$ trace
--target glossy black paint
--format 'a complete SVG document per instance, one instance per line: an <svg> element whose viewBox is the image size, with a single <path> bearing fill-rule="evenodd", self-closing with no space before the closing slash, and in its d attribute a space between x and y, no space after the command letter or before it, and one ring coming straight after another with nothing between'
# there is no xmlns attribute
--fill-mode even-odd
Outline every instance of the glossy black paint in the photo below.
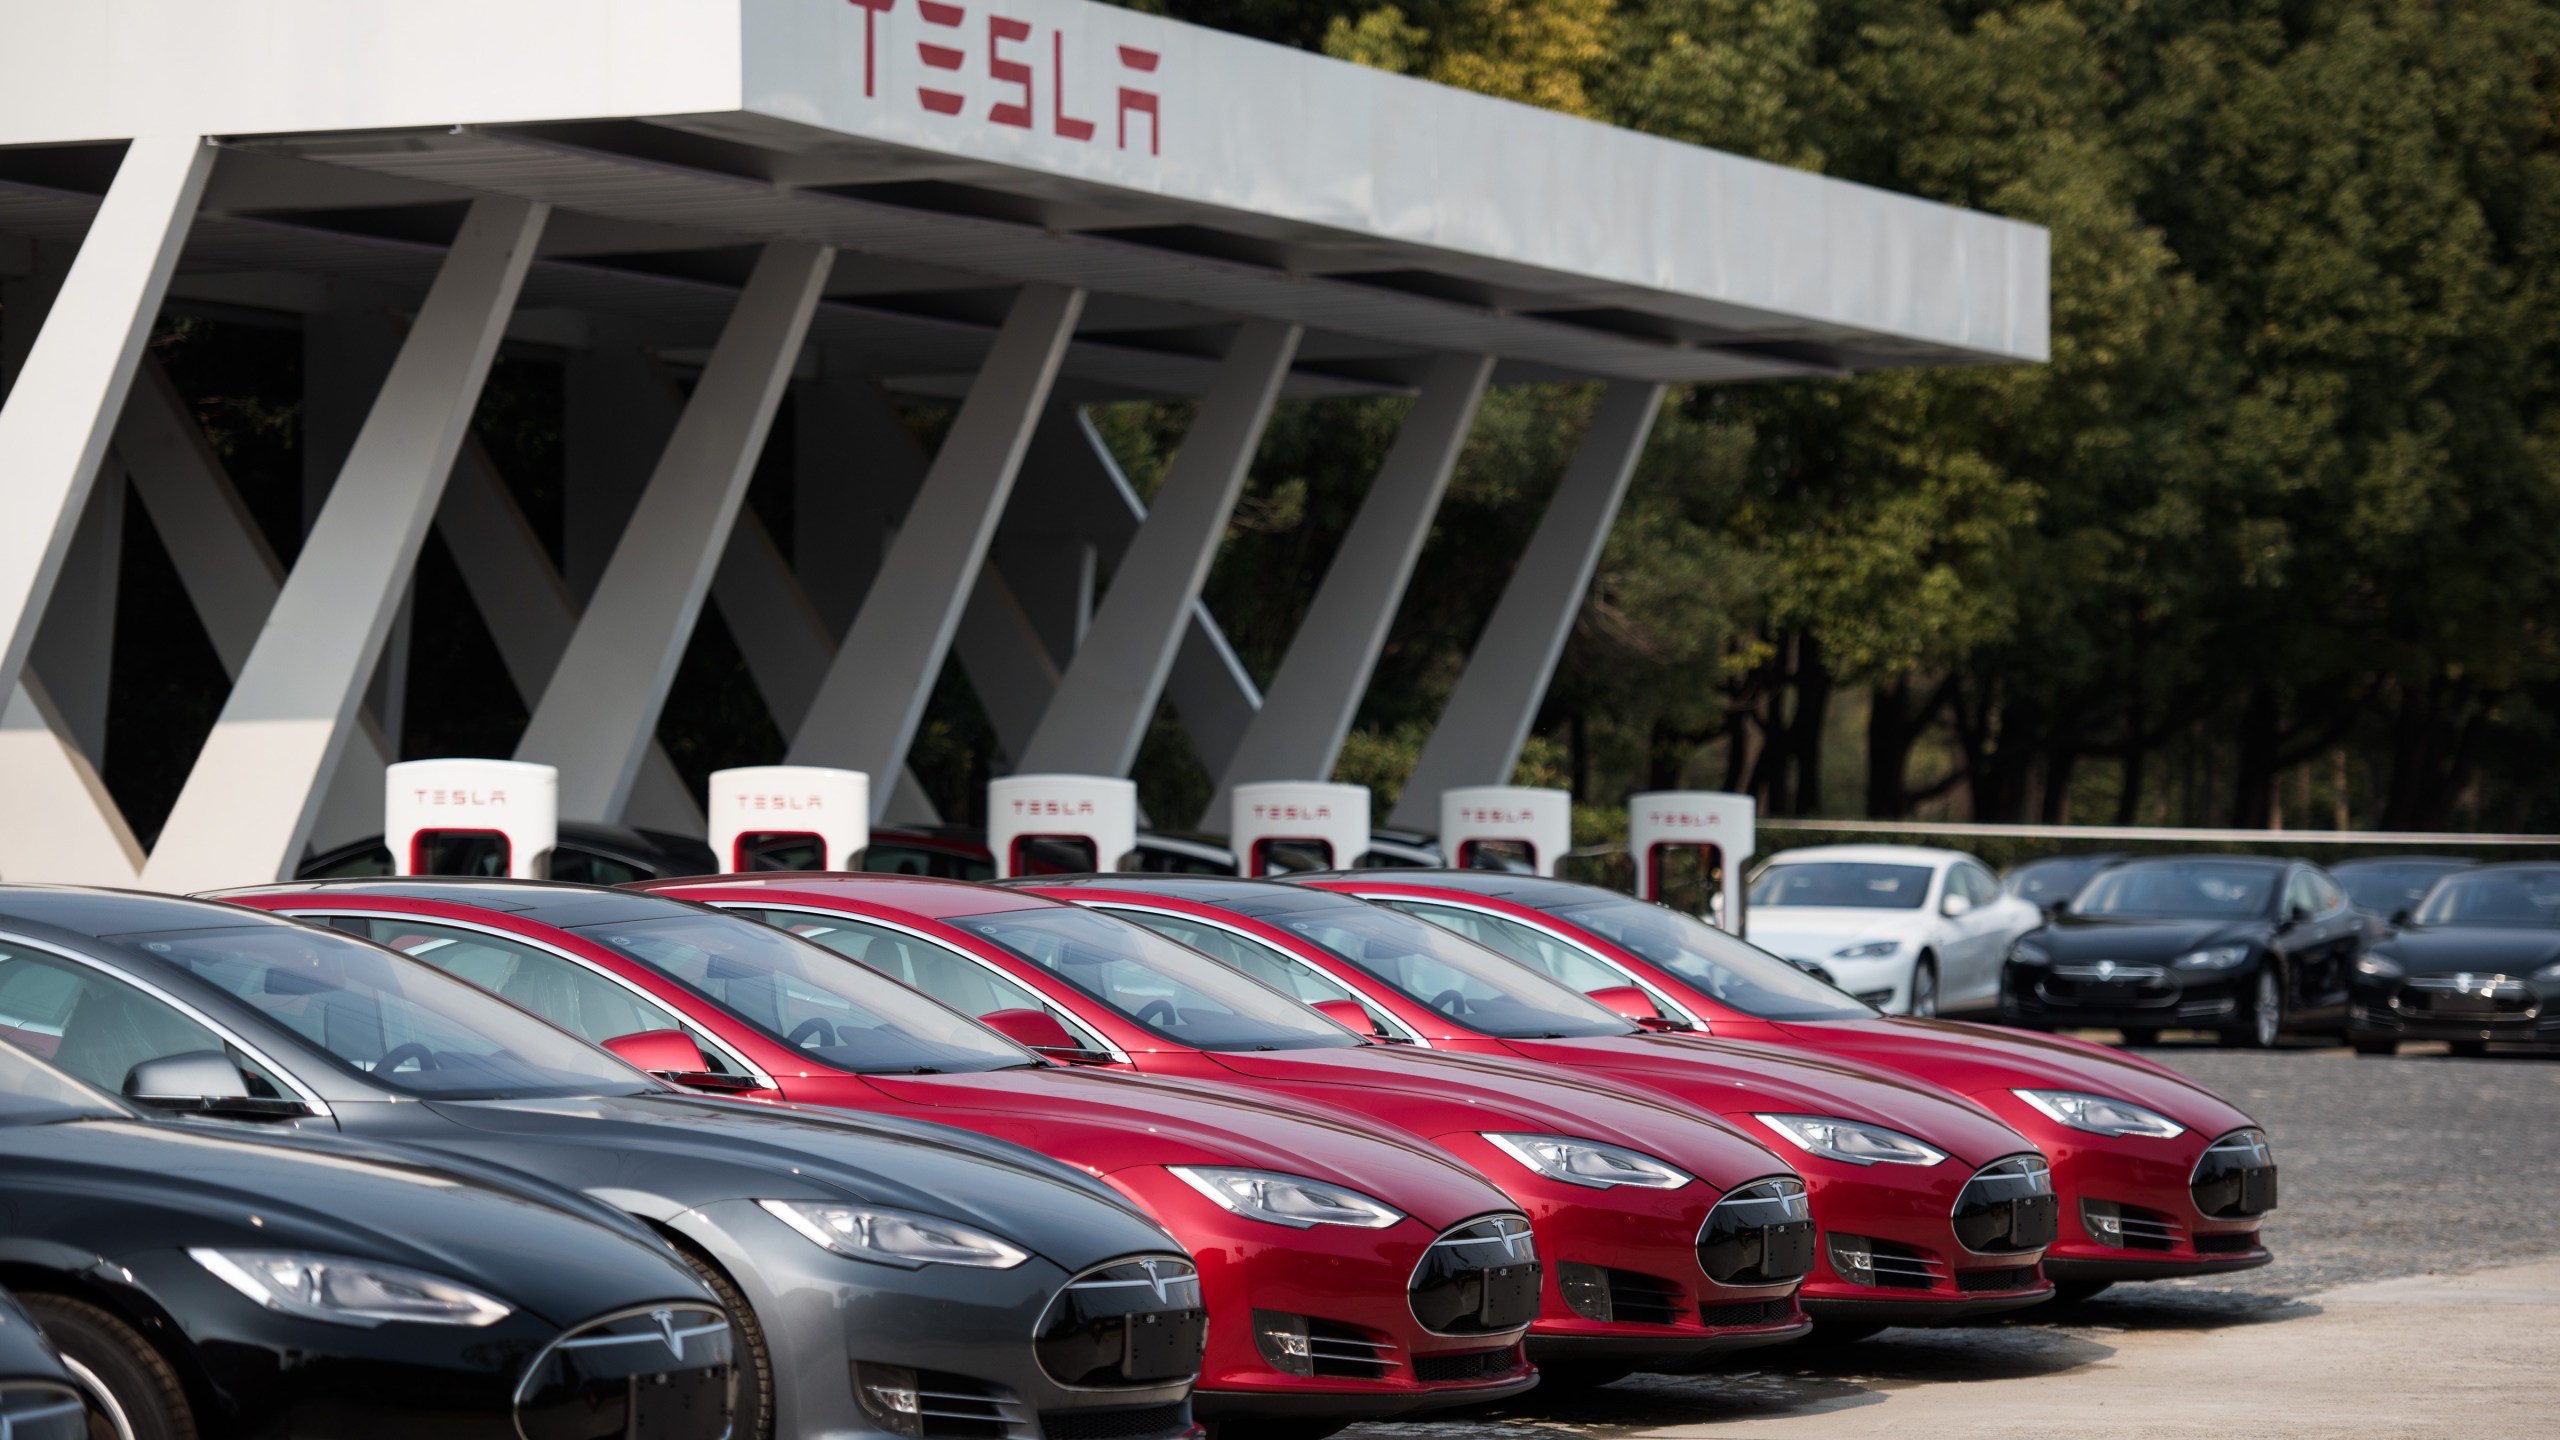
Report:
<svg viewBox="0 0 2560 1440"><path fill-rule="evenodd" d="M87 1440L89 1432L85 1409L56 1349L38 1330L32 1318L6 1290L0 1290L0 1428L13 1440Z"/></svg>
<svg viewBox="0 0 2560 1440"><path fill-rule="evenodd" d="M2530 896L2560 897L2560 867L2522 864L2469 867L2444 872L2416 913L2374 945L2354 976L2347 1023L2348 1040L2367 1049L2407 1040L2443 1040L2465 1048L2490 1043L2560 1046L2560 908L2545 914ZM2439 916L2435 901L2460 887L2508 888L2518 901L2511 914L2493 906L2463 906Z"/></svg>
<svg viewBox="0 0 2560 1440"><path fill-rule="evenodd" d="M2370 934L2365 919L2320 868L2301 861L2242 856L2166 856L2125 862L2104 872L2120 877L2147 866L2206 860L2265 872L2270 882L2265 904L2247 915L2168 915L2132 917L2083 914L2078 901L2017 941L2003 971L2001 1020L2034 1028L2097 1026L2147 1032L2167 1028L2205 1028L2236 1036L2246 1030L2259 976L2270 971L2279 981L2285 1031L2335 1031L2343 1023L2349 983ZM2182 969L2179 958L2227 947L2243 951L2236 964Z"/></svg>

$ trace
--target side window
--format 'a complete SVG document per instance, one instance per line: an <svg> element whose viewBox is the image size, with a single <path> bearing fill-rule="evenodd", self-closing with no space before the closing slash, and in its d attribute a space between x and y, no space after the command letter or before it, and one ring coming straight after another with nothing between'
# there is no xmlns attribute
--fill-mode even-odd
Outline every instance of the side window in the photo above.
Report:
<svg viewBox="0 0 2560 1440"><path fill-rule="evenodd" d="M1194 919L1157 913L1113 911L1116 915L1205 954L1238 971L1306 1003L1355 998L1347 988L1278 949Z"/></svg>
<svg viewBox="0 0 2560 1440"><path fill-rule="evenodd" d="M398 916L344 917L338 927L411 955L521 1007L592 1043L648 1031L681 1030L702 1041L701 1033L671 1011L604 976L542 948L515 939ZM701 1045L716 1074L738 1071L713 1045Z"/></svg>
<svg viewBox="0 0 2560 1440"><path fill-rule="evenodd" d="M1626 977L1581 952L1518 922L1469 910L1389 898L1387 905L1424 919L1526 965L1582 993L1633 983Z"/></svg>
<svg viewBox="0 0 2560 1440"><path fill-rule="evenodd" d="M2305 913L2315 915L2322 912L2321 898L2313 884L2313 878L2309 871L2295 871L2289 876L2286 892L2286 903L2289 909L2298 909Z"/></svg>
<svg viewBox="0 0 2560 1440"><path fill-rule="evenodd" d="M1968 862L1958 865L1958 875L1962 878L1968 899L1977 907L1989 904L1998 898L1999 888L1996 879L1980 866Z"/></svg>
<svg viewBox="0 0 2560 1440"><path fill-rule="evenodd" d="M0 1036L54 1062L58 1067L100 1089L121 1094L132 1069L150 1060L210 1052L225 1055L238 1068L252 1098L297 1099L282 1083L216 1034L167 1003L134 986L92 968L38 950L0 948Z"/></svg>
<svg viewBox="0 0 2560 1440"><path fill-rule="evenodd" d="M2306 872L2314 893L2319 902L2314 913L2325 915L2333 914L2345 906L2346 898L2343 891L2330 876L2320 872Z"/></svg>
<svg viewBox="0 0 2560 1440"><path fill-rule="evenodd" d="M881 927L870 926L836 915L790 910L737 909L732 912L784 929L922 992L942 1004L974 1017L1005 1010L1024 1009L1048 1012L1095 1049L1106 1049L1070 1017L1058 1012L1028 987L949 948Z"/></svg>

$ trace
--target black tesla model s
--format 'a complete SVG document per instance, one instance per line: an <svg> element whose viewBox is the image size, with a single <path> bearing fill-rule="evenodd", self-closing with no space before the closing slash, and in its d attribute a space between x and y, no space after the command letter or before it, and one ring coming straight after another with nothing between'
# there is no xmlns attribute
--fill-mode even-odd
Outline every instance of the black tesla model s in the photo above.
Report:
<svg viewBox="0 0 2560 1440"><path fill-rule="evenodd" d="M2375 945L2355 966L2347 1023L2348 1040L2359 1054L2391 1055L2401 1040L2445 1039L2457 1055L2477 1055L2491 1042L2560 1045L2560 865L2504 864L2454 871L2437 880L2398 931Z"/></svg>
<svg viewBox="0 0 2560 1440"><path fill-rule="evenodd" d="M2366 926L2339 886L2317 867L2296 859L2192 854L2129 860L2095 874L2053 921L2021 938L2011 950L2002 985L2003 1020L2028 1028L2115 1027L2133 1044L2150 1043L2165 1027L2218 1030L2226 1043L2268 1049L2288 1030L2336 1029L2343 1010L2347 980L2365 945Z"/></svg>

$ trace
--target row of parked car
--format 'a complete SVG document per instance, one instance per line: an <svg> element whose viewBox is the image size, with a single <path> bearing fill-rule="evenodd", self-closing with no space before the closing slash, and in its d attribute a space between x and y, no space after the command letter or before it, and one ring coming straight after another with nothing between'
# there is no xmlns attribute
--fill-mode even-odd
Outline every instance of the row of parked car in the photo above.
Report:
<svg viewBox="0 0 2560 1440"><path fill-rule="evenodd" d="M623 888L463 877L312 880L198 898L0 886L0 1286L0 1417L10 1436L890 1436L915 1440L1131 1440L1318 1436L1347 1422L1699 1364L1740 1348L1980 1317L2111 1284L2262 1266L2278 1174L2264 1133L2227 1101L2140 1057L2067 1039L1881 1013L1801 969L1675 911L1532 874L1404 869L1261 880L1137 873L978 884L914 876L772 872L648 880Z"/></svg>
<svg viewBox="0 0 2560 1440"><path fill-rule="evenodd" d="M2361 1054L2389 1055L2405 1040L2447 1041L2456 1054L2482 1054L2489 1044L2560 1044L2560 865L2410 856L2361 858L2325 868L2301 858L2236 855L2074 855L2027 862L1997 881L1978 859L1955 851L1883 846L1788 850L1770 858L1754 878L1748 931L1754 941L1886 1009L1915 1014L1979 1010L2026 1029L2116 1028L2134 1045L2155 1042L2164 1029L2209 1029L2233 1044L2269 1049L2290 1033L2340 1035Z"/></svg>

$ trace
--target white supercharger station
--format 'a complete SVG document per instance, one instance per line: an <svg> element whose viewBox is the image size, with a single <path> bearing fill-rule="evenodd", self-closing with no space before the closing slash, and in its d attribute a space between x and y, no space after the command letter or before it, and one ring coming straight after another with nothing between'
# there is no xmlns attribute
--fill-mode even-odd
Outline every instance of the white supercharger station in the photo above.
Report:
<svg viewBox="0 0 2560 1440"><path fill-rule="evenodd" d="M435 759L395 763L385 770L385 841L397 875L466 874L545 879L558 828L557 770L550 765L494 759Z"/></svg>
<svg viewBox="0 0 2560 1440"><path fill-rule="evenodd" d="M1453 788L1441 795L1439 845L1447 863L1456 868L1499 868L1479 863L1478 846L1517 846L1525 848L1533 872L1551 877L1571 843L1571 795L1567 790L1539 787L1485 786Z"/></svg>
<svg viewBox="0 0 2560 1440"><path fill-rule="evenodd" d="M1745 930L1745 869L1755 847L1756 802L1749 796L1719 792L1670 791L1631 795L1628 800L1630 853L1634 864L1637 897L1659 901L1678 870L1686 870L1683 853L1695 853L1698 879L1710 886L1714 897L1702 918L1740 936Z"/></svg>
<svg viewBox="0 0 2560 1440"><path fill-rule="evenodd" d="M1094 871L1120 870L1136 847L1137 788L1129 779L1073 774L1023 774L992 779L988 787L988 841L1000 879L1029 873L1031 847L1041 844L1073 850L1087 859L1084 868Z"/></svg>
<svg viewBox="0 0 2560 1440"><path fill-rule="evenodd" d="M1303 866L1275 866L1268 861L1271 848L1281 844L1321 846L1318 869L1351 869L1369 849L1371 837L1371 794L1366 786L1326 782L1260 782L1236 786L1232 791L1229 841L1242 876L1259 876Z"/></svg>
<svg viewBox="0 0 2560 1440"><path fill-rule="evenodd" d="M731 872L774 868L777 855L808 855L820 871L853 870L869 841L870 783L866 773L836 768L782 765L732 768L713 772L707 782L708 843Z"/></svg>

